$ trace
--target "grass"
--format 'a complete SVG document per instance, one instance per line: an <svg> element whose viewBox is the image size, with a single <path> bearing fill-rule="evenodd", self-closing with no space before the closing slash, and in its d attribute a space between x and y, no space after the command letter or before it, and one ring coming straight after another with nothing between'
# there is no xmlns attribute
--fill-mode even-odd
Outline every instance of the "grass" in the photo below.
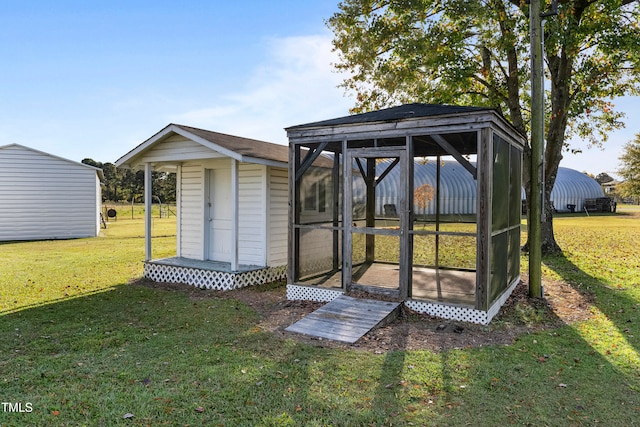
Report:
<svg viewBox="0 0 640 427"><path fill-rule="evenodd" d="M557 237L566 255L544 259L544 280L566 280L578 291L595 295L594 316L591 320L520 337L513 345L443 351L399 351L382 354L308 346L261 330L256 312L238 301L216 298L189 298L186 294L130 284L130 279L140 275L143 255L142 221L119 218L97 239L1 244L3 273L0 277L0 401L29 404L31 412L0 411L0 426L131 425L290 426L475 425L638 425L640 408L640 256L635 246L640 239L640 216L634 215L558 217L555 223ZM154 221L154 256L165 256L175 251L175 218ZM531 322L537 322L538 313L524 313Z"/></svg>

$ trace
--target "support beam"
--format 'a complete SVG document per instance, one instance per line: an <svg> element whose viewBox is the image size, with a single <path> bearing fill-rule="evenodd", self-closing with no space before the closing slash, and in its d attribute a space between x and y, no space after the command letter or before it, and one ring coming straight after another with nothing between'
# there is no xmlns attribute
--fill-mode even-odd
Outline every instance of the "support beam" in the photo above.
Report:
<svg viewBox="0 0 640 427"><path fill-rule="evenodd" d="M442 149L452 156L467 170L471 173L474 179L477 179L477 169L459 152L441 135L430 135Z"/></svg>
<svg viewBox="0 0 640 427"><path fill-rule="evenodd" d="M376 192L375 184L376 160L375 158L366 158L366 174L365 178L366 186L366 194L365 215L366 227L371 228L375 228L375 214L376 202L375 198ZM375 235L371 234L366 234L365 241L365 259L367 263L371 263L375 262Z"/></svg>
<svg viewBox="0 0 640 427"><path fill-rule="evenodd" d="M152 258L152 186L152 163L145 163L144 176L144 192L145 214L145 261L150 261Z"/></svg>
<svg viewBox="0 0 640 427"><path fill-rule="evenodd" d="M231 271L238 271L238 251L239 229L239 184L238 163L237 159L230 159L231 163L231 220Z"/></svg>
<svg viewBox="0 0 640 427"><path fill-rule="evenodd" d="M332 265L333 271L338 271L341 266L339 258L340 250L340 234L338 228L340 224L340 198L341 194L340 190L340 153L336 152L334 155L332 175L332 219L333 231L332 233L333 261Z"/></svg>
<svg viewBox="0 0 640 427"><path fill-rule="evenodd" d="M393 162L381 173L379 177L375 179L375 185L377 186L393 169L400 161L400 159L399 158L395 158Z"/></svg>
<svg viewBox="0 0 640 427"><path fill-rule="evenodd" d="M182 164L178 164L176 170L176 257L182 257L182 229L181 225L182 213Z"/></svg>
<svg viewBox="0 0 640 427"><path fill-rule="evenodd" d="M358 159L356 156L355 160L356 164L357 165L362 176L365 181L367 180L367 171L366 173L363 167L359 157Z"/></svg>
<svg viewBox="0 0 640 427"><path fill-rule="evenodd" d="M295 178L297 182L307 170L319 156L329 143L326 141L319 144L316 148L309 151L306 155L300 166L297 171Z"/></svg>

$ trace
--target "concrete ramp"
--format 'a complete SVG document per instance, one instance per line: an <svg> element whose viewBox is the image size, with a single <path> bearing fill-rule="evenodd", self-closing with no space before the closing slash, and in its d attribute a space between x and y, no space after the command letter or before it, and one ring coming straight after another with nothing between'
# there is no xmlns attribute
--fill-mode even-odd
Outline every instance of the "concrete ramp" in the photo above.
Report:
<svg viewBox="0 0 640 427"><path fill-rule="evenodd" d="M392 320L397 316L401 303L363 299L342 295L285 329L287 331L353 344L368 332L376 327Z"/></svg>

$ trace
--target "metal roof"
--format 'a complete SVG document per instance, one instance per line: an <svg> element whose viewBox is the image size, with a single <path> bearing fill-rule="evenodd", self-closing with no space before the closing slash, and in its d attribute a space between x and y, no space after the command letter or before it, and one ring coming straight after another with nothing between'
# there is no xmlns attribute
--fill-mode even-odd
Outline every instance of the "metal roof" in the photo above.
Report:
<svg viewBox="0 0 640 427"><path fill-rule="evenodd" d="M19 144L14 143L0 146L0 150L6 149L17 148L23 150L29 151L60 160L61 161L66 162L70 164L83 167L89 169L95 170L99 177L101 181L104 181L104 177L103 170L97 167L87 164L80 162L75 161L62 157L26 146Z"/></svg>
<svg viewBox="0 0 640 427"><path fill-rule="evenodd" d="M441 166L441 214L474 214L476 210L476 182L468 171L455 161L442 161ZM557 211L562 212L569 212L567 205L576 205L576 211L582 211L585 199L604 197L603 189L594 179L583 173L569 168L560 167L557 175L555 184L551 194L551 198ZM397 189L400 184L400 176L398 168L394 168L377 188L376 201L376 214L384 214L384 204L397 204ZM415 189L423 184L428 184L435 188L437 161L429 161L425 164L417 161L414 165L414 183ZM377 175L388 167L389 160L376 164ZM428 205L425 214L435 214L436 203L433 201ZM364 198L364 188L357 188L356 197ZM523 201L525 197L523 188L522 197ZM416 213L421 213L415 206Z"/></svg>

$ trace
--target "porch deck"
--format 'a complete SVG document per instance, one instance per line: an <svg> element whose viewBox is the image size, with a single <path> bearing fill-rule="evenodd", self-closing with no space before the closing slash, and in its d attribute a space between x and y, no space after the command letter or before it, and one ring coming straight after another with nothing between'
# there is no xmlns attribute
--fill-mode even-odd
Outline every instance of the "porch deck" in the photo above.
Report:
<svg viewBox="0 0 640 427"><path fill-rule="evenodd" d="M263 266L245 265L239 265L237 270L232 270L230 262L215 261L209 260L199 260L181 257L170 257L168 258L156 259L148 261L146 263L170 266L191 268L196 269L229 273L239 273L252 271L267 268Z"/></svg>
<svg viewBox="0 0 640 427"><path fill-rule="evenodd" d="M144 262L144 277L157 282L183 283L202 288L220 290L231 290L243 287L267 283L286 278L286 266L269 266L239 265L237 270L232 270L230 262L225 262L205 260L198 260L180 257L169 257L171 258L156 259Z"/></svg>
<svg viewBox="0 0 640 427"><path fill-rule="evenodd" d="M475 305L476 271L449 270L420 267L414 267L412 278L412 299L457 304L471 307ZM370 265L364 264L353 269L353 279L356 284L354 288L375 291L379 289L380 293L391 294L398 289L399 277L399 266L394 264L374 263ZM338 271L331 275L301 280L299 284L332 289L341 289L342 272Z"/></svg>

